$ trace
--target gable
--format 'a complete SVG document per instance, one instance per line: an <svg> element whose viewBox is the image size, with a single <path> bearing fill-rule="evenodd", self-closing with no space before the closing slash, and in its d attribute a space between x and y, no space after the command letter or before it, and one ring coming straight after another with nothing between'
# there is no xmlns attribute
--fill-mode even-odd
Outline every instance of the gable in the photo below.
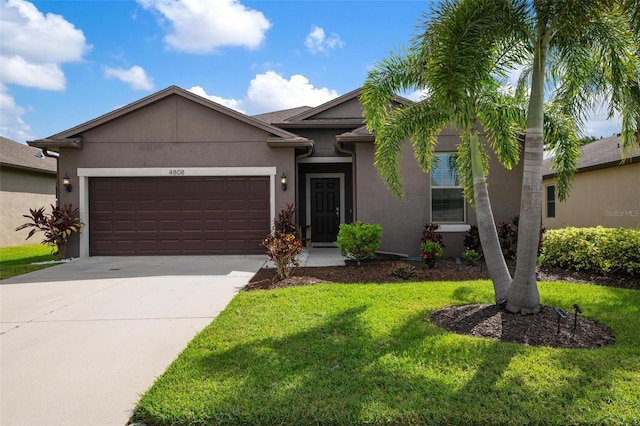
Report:
<svg viewBox="0 0 640 426"><path fill-rule="evenodd" d="M265 140L271 133L228 115L176 95L172 95L108 121L83 133L84 142L98 141L103 142L149 142L236 141Z"/></svg>
<svg viewBox="0 0 640 426"><path fill-rule="evenodd" d="M280 129L175 86L171 86L163 90L148 96L116 110L45 139L30 142L30 146L54 147L68 145L75 138L77 147L81 148L83 140L89 139L104 141L160 142L175 141L189 141L242 140L259 137L263 140L268 137L287 139L298 138L295 134Z"/></svg>
<svg viewBox="0 0 640 426"><path fill-rule="evenodd" d="M306 120L321 119L362 119L363 115L363 108L358 98L353 98L345 102L336 105L306 118Z"/></svg>

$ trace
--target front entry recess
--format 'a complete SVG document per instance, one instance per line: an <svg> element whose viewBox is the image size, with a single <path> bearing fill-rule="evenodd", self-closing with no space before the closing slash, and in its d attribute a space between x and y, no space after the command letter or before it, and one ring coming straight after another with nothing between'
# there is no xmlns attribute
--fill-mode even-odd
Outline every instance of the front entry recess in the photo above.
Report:
<svg viewBox="0 0 640 426"><path fill-rule="evenodd" d="M310 178L311 202L311 223L313 231L313 242L336 242L337 236L341 220L341 209L340 178Z"/></svg>

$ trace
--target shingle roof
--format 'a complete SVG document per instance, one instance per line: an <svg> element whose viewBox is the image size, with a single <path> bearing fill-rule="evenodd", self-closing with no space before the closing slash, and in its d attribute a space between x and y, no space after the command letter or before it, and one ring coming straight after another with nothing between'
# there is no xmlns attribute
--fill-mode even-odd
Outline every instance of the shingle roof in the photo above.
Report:
<svg viewBox="0 0 640 426"><path fill-rule="evenodd" d="M282 110L266 113L255 115L252 117L270 124L275 123L279 123L287 121L291 117L301 114L313 108L312 107L306 106L299 107Z"/></svg>
<svg viewBox="0 0 640 426"><path fill-rule="evenodd" d="M577 166L577 171L582 171L599 168L612 167L621 164L622 160L621 138L617 135L609 137L598 140L585 145L581 149L581 159ZM625 162L635 163L640 161L640 149L637 149L625 155ZM543 168L543 176L553 175L552 163L552 159L550 158L545 160Z"/></svg>
<svg viewBox="0 0 640 426"><path fill-rule="evenodd" d="M0 136L0 165L3 167L9 167L40 171L55 174L56 172L56 160L52 158L43 156L40 149L30 147L7 138Z"/></svg>

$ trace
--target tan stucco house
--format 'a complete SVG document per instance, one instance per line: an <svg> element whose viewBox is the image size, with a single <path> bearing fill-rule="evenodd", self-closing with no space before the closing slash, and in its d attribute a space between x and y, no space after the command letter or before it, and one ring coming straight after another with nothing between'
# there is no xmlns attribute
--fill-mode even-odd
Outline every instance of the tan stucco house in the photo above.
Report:
<svg viewBox="0 0 640 426"><path fill-rule="evenodd" d="M4 137L0 137L0 246L4 247L38 243L38 238L25 240L29 230L15 232L15 228L28 221L22 216L29 213L29 209L44 207L49 211L51 205L56 203L56 159L45 157L40 149L30 147Z"/></svg>
<svg viewBox="0 0 640 426"><path fill-rule="evenodd" d="M626 155L623 162L620 136L615 135L586 144L581 149L581 158L572 182L572 188L567 200L561 203L557 200L555 175L552 166L552 159L545 160L543 181L544 185L544 194L543 223L547 228L580 227L594 227L599 225L611 228L623 227L625 228L640 229L640 149Z"/></svg>
<svg viewBox="0 0 640 426"><path fill-rule="evenodd" d="M303 107L250 117L177 87L172 86L100 117L42 140L28 142L32 146L60 152L59 171L72 179L73 192L60 191L60 202L79 206L85 228L68 249L70 255L90 256L105 255L264 253L261 241L269 231L276 212L291 202L297 206L297 222L304 229L310 228L313 245L333 244L340 224L358 220L383 225L382 251L418 255L423 226L429 222L441 223L448 255L459 255L462 250L462 235L475 221L474 211L462 200L462 191L446 159L453 154L460 139L452 129L440 135L437 149L444 160L430 176L420 171L409 144L404 147L401 169L406 195L403 202L393 197L379 177L374 166L374 136L365 131L358 89L315 108ZM522 165L510 172L495 164L490 179L490 190L497 222L518 214ZM399 97L397 102L409 102Z"/></svg>

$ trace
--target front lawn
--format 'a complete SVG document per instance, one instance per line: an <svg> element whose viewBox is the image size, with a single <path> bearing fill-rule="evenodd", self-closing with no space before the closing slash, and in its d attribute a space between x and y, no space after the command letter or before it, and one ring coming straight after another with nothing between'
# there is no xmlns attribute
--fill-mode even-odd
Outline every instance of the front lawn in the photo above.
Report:
<svg viewBox="0 0 640 426"><path fill-rule="evenodd" d="M41 269L54 265L55 264L33 265L31 263L55 260L55 256L51 254L51 248L41 244L28 245L0 248L0 279L5 279Z"/></svg>
<svg viewBox="0 0 640 426"><path fill-rule="evenodd" d="M579 284L543 283L539 285L543 303L568 309L577 302L587 316L610 326L616 334L617 344L595 350L531 347L454 334L438 328L427 319L430 312L445 306L492 301L492 287L487 281L394 284L327 284L267 291L241 292L210 326L201 332L140 400L133 418L151 425L224 424L282 425L319 424L349 425L366 424L638 424L640 420L640 291Z"/></svg>

